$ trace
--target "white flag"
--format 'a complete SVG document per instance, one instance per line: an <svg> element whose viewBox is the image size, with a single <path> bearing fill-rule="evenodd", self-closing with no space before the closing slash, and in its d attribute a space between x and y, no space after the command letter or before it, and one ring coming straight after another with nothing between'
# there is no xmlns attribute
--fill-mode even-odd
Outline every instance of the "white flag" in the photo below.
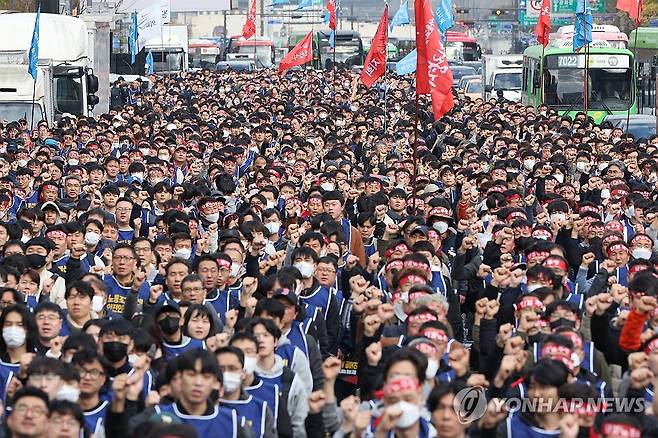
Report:
<svg viewBox="0 0 658 438"><path fill-rule="evenodd" d="M161 40L162 27L163 23L162 16L161 4L157 3L139 11L137 19L138 25L138 30L139 46L144 47L147 41L155 39Z"/></svg>

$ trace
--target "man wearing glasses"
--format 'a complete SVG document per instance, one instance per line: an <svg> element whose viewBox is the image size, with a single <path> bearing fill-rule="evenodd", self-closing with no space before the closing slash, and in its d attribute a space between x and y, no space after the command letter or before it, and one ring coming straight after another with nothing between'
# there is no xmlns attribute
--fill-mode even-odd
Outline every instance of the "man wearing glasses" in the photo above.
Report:
<svg viewBox="0 0 658 438"><path fill-rule="evenodd" d="M12 437L25 437L40 438L45 437L48 426L47 418L49 414L48 395L40 389L33 387L24 387L17 391L14 397L12 412L5 421Z"/></svg>
<svg viewBox="0 0 658 438"><path fill-rule="evenodd" d="M137 254L134 249L130 244L120 243L114 249L112 255L112 275L104 275L104 281L108 291L107 307L110 311L121 314L124 310L127 295L132 292L138 295L138 304L142 304L144 300L148 300L150 287L148 282L146 282L146 273L137 267Z"/></svg>

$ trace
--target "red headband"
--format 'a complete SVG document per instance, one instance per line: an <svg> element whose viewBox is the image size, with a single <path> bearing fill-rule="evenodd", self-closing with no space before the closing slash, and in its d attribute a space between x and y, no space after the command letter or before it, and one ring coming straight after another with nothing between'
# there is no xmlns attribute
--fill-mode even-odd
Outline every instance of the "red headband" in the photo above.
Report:
<svg viewBox="0 0 658 438"><path fill-rule="evenodd" d="M406 284L411 283L415 284L418 283L427 284L427 280L424 278L420 276L414 275L406 275L401 279L399 283L399 287L401 287L405 285Z"/></svg>
<svg viewBox="0 0 658 438"><path fill-rule="evenodd" d="M531 251L527 256L527 260L534 259L532 260L537 259L543 260L542 261L550 256L550 252L546 251Z"/></svg>
<svg viewBox="0 0 658 438"><path fill-rule="evenodd" d="M572 360L571 361L572 350L564 346L558 345L551 343L547 343L542 347L541 352L542 357L547 357L562 362L572 372L574 368Z"/></svg>
<svg viewBox="0 0 658 438"><path fill-rule="evenodd" d="M428 216L428 217L435 216L450 218L452 217L451 211L444 207L436 207L429 211Z"/></svg>
<svg viewBox="0 0 658 438"><path fill-rule="evenodd" d="M517 193L513 193L505 197L507 201L511 200L520 199L521 197L521 195Z"/></svg>
<svg viewBox="0 0 658 438"><path fill-rule="evenodd" d="M568 265L564 260L557 258L548 258L543 261L543 265L548 268L555 269L560 269L565 272L569 272Z"/></svg>
<svg viewBox="0 0 658 438"><path fill-rule="evenodd" d="M393 260L386 265L385 270L388 271L392 269L397 269L399 270L403 268L404 264L401 260Z"/></svg>
<svg viewBox="0 0 658 438"><path fill-rule="evenodd" d="M532 232L533 237L540 238L538 237L552 238L552 233L547 230L543 229L537 229Z"/></svg>
<svg viewBox="0 0 658 438"><path fill-rule="evenodd" d="M591 206L583 206L579 208L579 213L590 212L594 213L599 214L599 212L598 208Z"/></svg>
<svg viewBox="0 0 658 438"><path fill-rule="evenodd" d="M644 234L636 234L631 240L631 245L635 242L643 242L653 246L653 242L651 238L648 236Z"/></svg>
<svg viewBox="0 0 658 438"><path fill-rule="evenodd" d="M527 308L535 308L539 309L543 312L545 310L545 306L539 298L532 296L527 296L520 300L515 306L516 310L520 311Z"/></svg>
<svg viewBox="0 0 658 438"><path fill-rule="evenodd" d="M648 269L648 266L642 264L638 264L630 267L628 269L629 274L634 274Z"/></svg>
<svg viewBox="0 0 658 438"><path fill-rule="evenodd" d="M609 255L615 252L621 252L628 253L629 251L628 247L625 244L619 243L614 245L609 246L607 250L607 254Z"/></svg>
<svg viewBox="0 0 658 438"><path fill-rule="evenodd" d="M416 391L420 389L420 385L416 380L409 378L401 378L390 382L385 385L383 389L384 396L388 396L402 392L407 391Z"/></svg>
<svg viewBox="0 0 658 438"><path fill-rule="evenodd" d="M518 211L513 211L515 212L511 212L507 217L508 221L509 220L517 218L523 219L527 219L527 217L525 214L525 213Z"/></svg>
<svg viewBox="0 0 658 438"><path fill-rule="evenodd" d="M658 337L650 342L649 342L645 348L644 351L646 354L649 354L658 349Z"/></svg>
<svg viewBox="0 0 658 438"><path fill-rule="evenodd" d="M572 332L567 331L565 332L559 333L559 336L561 336L568 339L573 343L574 347L574 348L581 349L582 351L583 344L582 339L576 334Z"/></svg>
<svg viewBox="0 0 658 438"><path fill-rule="evenodd" d="M423 291L422 292L418 292L410 293L409 296L409 301L410 303L423 296L428 295L428 293Z"/></svg>
<svg viewBox="0 0 658 438"><path fill-rule="evenodd" d="M421 334L424 336L429 339L431 339L440 342L447 343L448 341L448 337L443 331L435 329L427 329Z"/></svg>
<svg viewBox="0 0 658 438"><path fill-rule="evenodd" d="M406 260L408 261L404 261L404 267L407 268L414 268L424 272L431 272L431 266L428 265L423 263L411 260Z"/></svg>
<svg viewBox="0 0 658 438"><path fill-rule="evenodd" d="M407 245L403 243L397 245L393 248L390 248L385 251L385 257L390 257L394 252L398 251L402 251L406 252L410 250L409 249Z"/></svg>
<svg viewBox="0 0 658 438"><path fill-rule="evenodd" d="M429 313L421 313L416 315L412 315L407 318L407 321L411 323L414 322L418 322L437 321L437 317Z"/></svg>
<svg viewBox="0 0 658 438"><path fill-rule="evenodd" d="M62 238L66 238L67 234L63 231L57 230L53 230L55 231L50 231L46 233L47 238L48 237L50 236Z"/></svg>
<svg viewBox="0 0 658 438"><path fill-rule="evenodd" d="M607 422L602 425L601 431L603 436L613 436L616 438L641 438L641 431L637 428L627 424L615 423L611 423Z"/></svg>
<svg viewBox="0 0 658 438"><path fill-rule="evenodd" d="M231 267L231 263L223 259L220 258L216 260L220 268L225 268L230 269Z"/></svg>

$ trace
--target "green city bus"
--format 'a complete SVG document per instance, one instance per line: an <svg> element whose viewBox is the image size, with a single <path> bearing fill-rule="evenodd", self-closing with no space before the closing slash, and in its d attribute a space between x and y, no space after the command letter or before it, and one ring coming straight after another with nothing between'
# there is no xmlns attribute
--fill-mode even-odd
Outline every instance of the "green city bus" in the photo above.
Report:
<svg viewBox="0 0 658 438"><path fill-rule="evenodd" d="M638 97L639 113L646 113L656 109L656 76L658 72L658 28L639 27L631 32L629 38L629 49L635 53L635 58L637 71Z"/></svg>
<svg viewBox="0 0 658 438"><path fill-rule="evenodd" d="M523 53L522 103L536 107L545 104L563 114L574 116L577 112L584 111L584 91L586 55L584 49L575 54L571 47L547 47L542 51L542 45L528 47ZM622 114L637 114L635 65L633 53L629 50L611 47L590 47L588 57L588 113L598 124L607 115Z"/></svg>

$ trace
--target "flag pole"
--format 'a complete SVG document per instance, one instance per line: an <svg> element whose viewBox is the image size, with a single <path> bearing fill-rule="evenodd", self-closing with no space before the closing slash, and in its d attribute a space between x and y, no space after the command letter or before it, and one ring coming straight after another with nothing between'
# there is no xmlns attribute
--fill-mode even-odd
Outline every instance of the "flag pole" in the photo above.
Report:
<svg viewBox="0 0 658 438"><path fill-rule="evenodd" d="M631 65L635 66L636 65L635 61L636 55L637 42L638 30L640 22L641 6L641 0L637 0L637 16L635 32L634 40L634 44L632 52L633 54L633 62ZM626 132L628 132L630 120L630 116L631 108L633 105L632 101L628 108L627 114L626 125ZM631 74L629 90L632 94L634 89L633 85L633 81L635 80L635 75ZM637 100L637 88L635 88L635 94L632 99Z"/></svg>
<svg viewBox="0 0 658 438"><path fill-rule="evenodd" d="M36 86L38 75L38 58L36 61L37 67L35 76L33 82L33 86L32 103L31 108L30 127L30 131L33 131L34 125L34 110L36 99ZM40 14L40 2L38 2L37 5L37 14ZM37 42L37 48L38 46L38 40Z"/></svg>
<svg viewBox="0 0 658 438"><path fill-rule="evenodd" d="M388 11L388 1L385 1L385 7L387 18L386 26L385 33L386 31L385 60L385 66L383 80L384 92L383 97L384 95L384 133L387 129L387 94L388 90L387 83L388 63L387 65L388 57L388 48L389 34ZM372 48L372 42L371 45Z"/></svg>
<svg viewBox="0 0 658 438"><path fill-rule="evenodd" d="M541 70L540 71L540 89L541 103L543 106L544 102L544 86L543 88L544 80L544 70L543 66L540 66ZM545 47L543 43L542 44L542 54L541 58L543 63L545 59L544 55L545 53Z"/></svg>
<svg viewBox="0 0 658 438"><path fill-rule="evenodd" d="M587 36L587 5L588 4L584 3L584 18L583 22L584 30L584 36L586 44L585 47L585 54L584 83L584 94L583 98L584 102L584 111L587 120L588 114L588 78L589 47L589 44ZM586 2L590 0L582 0Z"/></svg>
<svg viewBox="0 0 658 438"><path fill-rule="evenodd" d="M418 136L419 114L419 98L418 85L417 74L416 76L416 84L415 105L414 128L414 141L412 161L413 163L413 173L412 196L412 214L415 215L416 213L417 183L418 173L418 158L417 154L418 144Z"/></svg>

